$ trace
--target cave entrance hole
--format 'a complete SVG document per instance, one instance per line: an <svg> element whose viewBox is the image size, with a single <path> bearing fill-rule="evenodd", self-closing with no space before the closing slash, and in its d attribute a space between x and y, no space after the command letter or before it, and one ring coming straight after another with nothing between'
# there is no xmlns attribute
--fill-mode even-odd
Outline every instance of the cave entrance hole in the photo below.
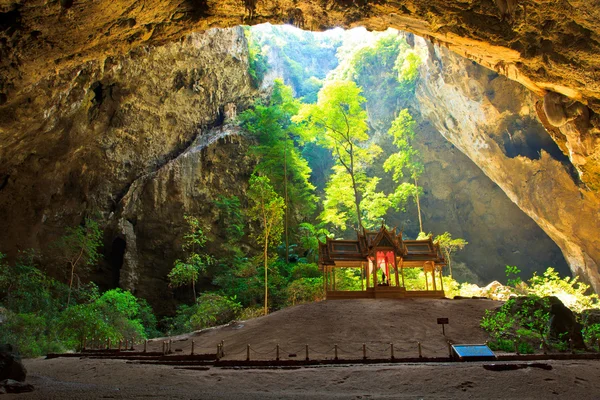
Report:
<svg viewBox="0 0 600 400"><path fill-rule="evenodd" d="M119 287L120 279L120 273L123 263L126 247L126 241L121 238L116 238L113 242L111 247L111 251L109 257L109 263L111 268L112 278L111 282L113 287Z"/></svg>

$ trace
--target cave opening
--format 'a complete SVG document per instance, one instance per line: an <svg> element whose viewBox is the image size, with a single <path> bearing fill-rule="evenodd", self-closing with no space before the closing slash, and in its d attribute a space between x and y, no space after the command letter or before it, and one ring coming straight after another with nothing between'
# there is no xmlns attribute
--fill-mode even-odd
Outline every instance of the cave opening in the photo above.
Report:
<svg viewBox="0 0 600 400"><path fill-rule="evenodd" d="M112 287L119 287L120 283L120 273L123 265L126 248L126 241L122 238L118 237L112 242L111 251L108 258L112 279L111 281Z"/></svg>
<svg viewBox="0 0 600 400"><path fill-rule="evenodd" d="M440 134L444 130L451 130L453 135L490 129L500 131L487 140L495 140L508 158L521 156L537 161L543 151L567 166L571 163L538 121L531 98L520 94L520 84L414 34L393 29L380 32L370 32L363 28L344 29L338 28L322 32L306 31L293 26L264 24L244 28L250 54L249 71L255 85L263 90L273 87L276 79L283 80L303 107L315 107L326 101L327 89L343 81L353 82L361 93L360 105L367 115L366 139L359 145L366 149L377 149L363 172L371 186L359 196L383 208L390 197L414 199L386 212L365 206L363 222L370 229L381 223L402 228L407 238L412 239L433 229L435 233L458 232L474 244L465 248L457 258L475 269L482 282L504 279L504 265L517 264L523 267L524 276L554 264L561 273L569 274L569 268L560 250L542 230L478 170L465 156L457 156L451 141ZM325 147L320 139L313 141L301 139L305 142L298 147L311 169L310 181L324 205L338 202L326 219L336 236L353 240L356 228L341 219L353 213L350 187L335 193L335 179L341 179L337 172L335 149ZM522 236L538 241L537 251L515 242L511 233L513 224L525 227ZM496 231L485 238L477 231L481 220L495 221ZM422 211L416 204L416 196L395 190L411 186L421 191ZM420 185L409 179L416 165L422 165L425 171ZM497 256L493 267L480 268L490 257L475 247L486 248ZM494 120L479 118L485 108L494 108ZM480 197L490 198L495 207L482 207ZM334 107L347 114L350 106L348 101ZM487 189L474 189L474 180ZM349 198L341 200L335 197L342 192ZM391 165L396 161L402 166L395 170ZM450 213L440 212L447 209L457 209ZM437 165L453 166L439 169ZM447 206L453 202L461 206ZM423 212L423 221L417 216Z"/></svg>

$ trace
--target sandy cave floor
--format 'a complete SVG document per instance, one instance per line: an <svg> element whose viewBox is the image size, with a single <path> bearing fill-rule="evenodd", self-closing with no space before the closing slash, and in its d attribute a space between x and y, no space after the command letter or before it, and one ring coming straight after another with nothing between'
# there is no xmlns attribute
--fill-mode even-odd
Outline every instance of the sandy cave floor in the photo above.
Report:
<svg viewBox="0 0 600 400"><path fill-rule="evenodd" d="M305 367L296 369L232 369L211 367L203 371L176 369L171 366L132 364L122 360L63 358L48 360L40 358L24 360L29 372L27 381L36 387L33 393L2 396L7 399L131 399L146 398L169 399L277 399L281 398L298 399L326 398L357 399L389 398L442 399L600 399L600 361L544 361L551 369L529 367L513 371L490 371L483 368L484 362L466 363L347 365ZM482 343L486 336L477 325L485 309L497 307L500 303L489 300L442 300L412 299L407 300L364 300L330 301L296 306L256 319L174 338L173 348L183 350L175 354L189 352L193 338L197 349L211 351L220 340L225 340L226 358L244 359L247 342L259 352L266 352L277 343L288 348L310 346L323 351L335 342L342 348L360 350L363 342L375 351L394 341L397 357L416 355L416 341L423 342L423 356L447 356L446 338L458 343ZM448 317L450 321L445 339L436 323L436 317ZM149 343L149 351L162 348L162 339Z"/></svg>

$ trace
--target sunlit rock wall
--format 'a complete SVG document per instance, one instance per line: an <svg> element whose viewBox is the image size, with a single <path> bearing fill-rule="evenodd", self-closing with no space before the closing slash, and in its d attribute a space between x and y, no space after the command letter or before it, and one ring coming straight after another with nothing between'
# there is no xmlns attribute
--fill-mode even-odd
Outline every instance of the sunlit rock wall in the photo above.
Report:
<svg viewBox="0 0 600 400"><path fill-rule="evenodd" d="M597 193L586 189L572 165L562 154L548 145L546 133L537 119L536 110L536 97L523 87L450 52L444 48L427 44L428 50L417 91L420 111L446 138L466 155L554 240L561 249L574 274L579 274L593 284L596 291L600 290L600 239L597 234L600 230L600 200ZM518 225L513 227L517 231L522 228Z"/></svg>

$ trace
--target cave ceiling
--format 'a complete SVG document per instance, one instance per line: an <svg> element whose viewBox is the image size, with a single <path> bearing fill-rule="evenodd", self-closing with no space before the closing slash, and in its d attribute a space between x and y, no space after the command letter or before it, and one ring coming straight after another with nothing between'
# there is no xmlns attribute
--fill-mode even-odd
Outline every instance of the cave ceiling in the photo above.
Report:
<svg viewBox="0 0 600 400"><path fill-rule="evenodd" d="M600 138L600 121L596 114L600 112L600 23L600 1L561 0L557 1L478 0L464 1L373 1L359 0L279 1L255 0L215 1L193 0L119 0L110 2L71 0L0 0L0 106L6 105L0 124L11 116L10 106L17 107L28 100L30 86L44 78L90 62L124 54L136 48L180 40L186 34L216 27L228 27L240 24L277 23L290 23L308 30L325 30L329 28L363 26L373 30L384 30L390 27L415 33L522 84L541 98L549 93L547 112L540 118L564 152L569 155L585 185L597 192L600 187ZM578 117L577 126L565 126Z"/></svg>
<svg viewBox="0 0 600 400"><path fill-rule="evenodd" d="M190 32L241 24L274 23L292 23L310 30L323 30L337 26L346 27L364 26L375 31L390 27L411 32L427 38L523 84L538 95L544 95L548 89L581 101L596 111L600 111L600 90L599 33L600 1L559 0L555 1L482 0L460 1L342 1L284 1L253 0L241 1L163 0L119 0L110 2L82 0L0 0L0 47L2 79L0 84L5 100L17 95L29 84L48 74L56 73L63 68L108 56L122 54L140 46L160 44L178 39ZM248 16L253 7L253 17Z"/></svg>

